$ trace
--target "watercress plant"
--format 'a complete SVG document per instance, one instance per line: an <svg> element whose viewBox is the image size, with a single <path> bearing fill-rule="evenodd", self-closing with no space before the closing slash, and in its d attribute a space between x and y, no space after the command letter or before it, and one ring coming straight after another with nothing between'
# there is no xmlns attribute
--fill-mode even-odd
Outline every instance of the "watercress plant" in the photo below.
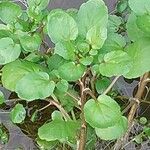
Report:
<svg viewBox="0 0 150 150"><path fill-rule="evenodd" d="M68 145L73 149L83 150L86 146L88 150L88 141L91 137L95 144L96 136L104 140L110 140L119 139L127 131L128 125L127 118L122 114L120 105L115 100L115 96L111 96L111 88L120 76L130 79L140 77L150 70L150 62L149 58L150 54L150 0L132 0L120 2L117 8L121 14L128 8L130 13L127 20L123 17L109 14L105 3L101 0L89 0L81 5L79 9L70 9L64 10L60 9L46 10L49 0L27 0L27 8L22 9L20 5L10 1L0 1L0 19L2 22L0 25L0 52L1 80L2 86L11 91L17 94L19 99L29 102L41 100L49 102L48 106L53 105L58 109L52 113L51 119L38 129L38 144L42 141L49 142L49 147L57 147L60 143L64 143ZM18 123L23 122L26 116L26 110L23 105L18 103L13 108L10 115L13 122ZM47 35L54 45L53 47L50 47L45 38ZM3 94L0 92L0 104L5 102ZM75 113L75 108L78 113Z"/></svg>

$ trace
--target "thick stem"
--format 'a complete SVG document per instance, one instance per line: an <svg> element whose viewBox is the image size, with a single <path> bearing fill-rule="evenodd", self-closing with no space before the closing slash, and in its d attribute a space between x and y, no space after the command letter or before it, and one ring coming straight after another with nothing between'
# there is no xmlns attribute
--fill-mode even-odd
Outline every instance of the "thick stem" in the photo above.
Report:
<svg viewBox="0 0 150 150"><path fill-rule="evenodd" d="M147 79L149 76L149 72L148 72L144 74L141 79L139 83L138 91L137 92L134 99L137 99L135 100L139 103L134 103L131 108L128 116L128 129L125 135L120 139L119 139L115 145L115 148L113 149L117 150L121 149L122 145L128 141L129 134L131 130L135 114L141 101L142 101L141 99L145 89L147 83Z"/></svg>
<svg viewBox="0 0 150 150"><path fill-rule="evenodd" d="M80 150L84 150L85 149L86 141L87 127L87 126L84 116L84 106L86 99L86 94L84 92L85 87L84 86L84 80L85 82L84 78L83 81L79 81L80 85L79 83L80 87L81 95L81 108L82 114L81 115L82 123L80 131L80 134L79 145L77 149Z"/></svg>

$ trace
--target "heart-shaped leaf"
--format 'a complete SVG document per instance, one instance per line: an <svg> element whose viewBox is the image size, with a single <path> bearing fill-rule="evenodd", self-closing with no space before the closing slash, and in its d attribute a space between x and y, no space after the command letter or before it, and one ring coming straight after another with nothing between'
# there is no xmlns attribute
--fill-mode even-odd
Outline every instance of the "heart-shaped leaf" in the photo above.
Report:
<svg viewBox="0 0 150 150"><path fill-rule="evenodd" d="M21 46L22 46L25 51L30 52L36 51L39 50L41 42L41 40L38 34L34 34L33 36L27 35L22 36L20 39Z"/></svg>
<svg viewBox="0 0 150 150"><path fill-rule="evenodd" d="M48 16L48 22L47 26L48 30L48 34L52 41L55 43L63 41L66 41L75 40L78 35L78 28L76 23L74 19L68 14L62 10L58 9L51 11L49 15Z"/></svg>
<svg viewBox="0 0 150 150"><path fill-rule="evenodd" d="M98 97L97 101L96 101L92 99L87 102L84 107L84 113L86 121L94 128L106 128L115 125L121 117L121 115L120 106L110 97L106 95L102 95Z"/></svg>
<svg viewBox="0 0 150 150"><path fill-rule="evenodd" d="M26 99L24 100L31 101L37 99L44 99L52 94L53 94L54 88L55 88L55 84L54 82L49 80L49 75L47 73L43 72L32 72L27 74L23 77L17 82L15 91L21 99Z"/></svg>
<svg viewBox="0 0 150 150"><path fill-rule="evenodd" d="M4 23L9 24L16 21L17 17L19 17L22 13L21 7L18 5L12 2L8 2L9 1L5 2L1 2L0 5L0 18Z"/></svg>
<svg viewBox="0 0 150 150"><path fill-rule="evenodd" d="M85 67L84 66L79 64L77 65L73 62L68 62L70 63L66 63L59 67L58 71L61 78L66 80L67 81L76 81L81 78L85 70Z"/></svg>
<svg viewBox="0 0 150 150"><path fill-rule="evenodd" d="M16 84L22 77L30 72L36 72L40 71L40 67L38 65L28 61L21 60L17 60L15 61L10 63L6 65L2 68L2 83L4 87L12 91L14 91L16 86Z"/></svg>
<svg viewBox="0 0 150 150"><path fill-rule="evenodd" d="M75 138L76 140L77 131L78 127L78 123L73 121L64 121L59 119L55 119L57 120L54 120L49 123L45 124L41 127L38 130L38 134L40 138L40 139L48 141L52 141L59 140L60 142L73 141Z"/></svg>

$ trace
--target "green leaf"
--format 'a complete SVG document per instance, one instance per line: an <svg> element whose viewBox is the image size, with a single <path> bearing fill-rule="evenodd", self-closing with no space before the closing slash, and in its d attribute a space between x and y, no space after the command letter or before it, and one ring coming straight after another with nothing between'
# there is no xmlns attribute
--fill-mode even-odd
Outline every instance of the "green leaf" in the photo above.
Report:
<svg viewBox="0 0 150 150"><path fill-rule="evenodd" d="M126 52L120 51L113 51L109 53L107 53L104 57L104 62L100 64L99 69L100 73L104 76L110 77L113 76L118 76L127 74L132 66L132 62L131 58L133 57L130 58Z"/></svg>
<svg viewBox="0 0 150 150"><path fill-rule="evenodd" d="M69 60L75 60L75 46L72 44L74 43L72 43L68 41L69 42L60 42L56 43L55 48L55 54L57 54L63 57L64 59Z"/></svg>
<svg viewBox="0 0 150 150"><path fill-rule="evenodd" d="M86 37L88 31L95 27L96 26L103 27L107 27L108 16L108 12L107 8L105 4L102 0L91 0L87 1L88 2L82 4L78 12L78 18L79 28L80 26L79 30L79 34L85 37ZM92 9L92 14L91 12ZM100 28L99 29L100 31Z"/></svg>
<svg viewBox="0 0 150 150"><path fill-rule="evenodd" d="M67 81L62 79L62 80L57 83L56 86L58 90L59 91L64 93L67 92L68 88L68 86L69 86Z"/></svg>
<svg viewBox="0 0 150 150"><path fill-rule="evenodd" d="M77 44L77 48L79 52L80 51L83 55L89 52L90 48L90 45L87 43L79 40Z"/></svg>
<svg viewBox="0 0 150 150"><path fill-rule="evenodd" d="M43 72L32 72L27 74L23 77L17 82L15 91L21 99L26 99L24 100L31 101L37 99L44 99L52 94L53 94L54 88L55 88L55 84L54 82L49 80L49 75L47 73Z"/></svg>
<svg viewBox="0 0 150 150"><path fill-rule="evenodd" d="M139 29L145 33L143 34L147 34L145 35L150 36L150 15L148 14L143 14L145 15L137 16L137 18L136 22Z"/></svg>
<svg viewBox="0 0 150 150"><path fill-rule="evenodd" d="M142 15L150 12L150 1L148 0L129 0L128 4L129 2L129 6L134 13L136 13L136 15Z"/></svg>
<svg viewBox="0 0 150 150"><path fill-rule="evenodd" d="M66 111L69 112L72 110L73 110L74 106L78 105L76 104L73 97L76 97L78 100L79 95L78 94L75 90L71 89L67 89L69 90L67 92L70 94L59 92L61 91L56 90L55 93L56 94L58 98L61 103L61 104ZM70 96L71 95L73 96Z"/></svg>
<svg viewBox="0 0 150 150"><path fill-rule="evenodd" d="M108 33L116 33L119 29L120 26L122 22L122 18L115 15L109 15L108 22Z"/></svg>
<svg viewBox="0 0 150 150"><path fill-rule="evenodd" d="M27 60L28 61L37 63L43 60L43 56L42 56L35 52L32 53L30 53L27 57L26 56L24 60Z"/></svg>
<svg viewBox="0 0 150 150"><path fill-rule="evenodd" d="M17 59L19 56L21 52L21 49L19 44L15 44L11 38L7 37L5 38L1 38L0 41L0 65L3 65L11 62Z"/></svg>
<svg viewBox="0 0 150 150"><path fill-rule="evenodd" d="M4 103L5 99L4 95L2 91L0 91L0 105Z"/></svg>
<svg viewBox="0 0 150 150"><path fill-rule="evenodd" d="M41 39L39 35L37 34L32 35L34 36L26 35L22 36L20 39L21 46L22 46L25 51L29 52L38 51L40 47L41 43Z"/></svg>
<svg viewBox="0 0 150 150"><path fill-rule="evenodd" d="M131 67L129 72L125 75L125 77L131 79L131 78L135 78L139 77L145 73L146 72L150 71L150 63L149 59L150 53L150 39L146 38L141 38L143 39L140 39L136 42L132 44L129 45L126 49L126 51L131 58L132 58L133 62L133 63L132 67Z"/></svg>
<svg viewBox="0 0 150 150"><path fill-rule="evenodd" d="M143 117L141 117L139 121L140 123L140 124L144 125L148 122L147 118Z"/></svg>
<svg viewBox="0 0 150 150"><path fill-rule="evenodd" d="M138 144L141 144L143 142L143 138L141 137L144 135L140 134L138 136L137 134L133 140Z"/></svg>
<svg viewBox="0 0 150 150"><path fill-rule="evenodd" d="M117 5L117 11L120 13L122 13L127 9L128 5L128 0L120 0L118 4Z"/></svg>
<svg viewBox="0 0 150 150"><path fill-rule="evenodd" d="M93 57L91 56L86 56L88 57L84 57L80 59L80 63L84 65L85 66L90 65L93 61Z"/></svg>
<svg viewBox="0 0 150 150"><path fill-rule="evenodd" d="M61 120L62 122L63 118L61 112L57 110L56 110L51 114L52 120Z"/></svg>
<svg viewBox="0 0 150 150"><path fill-rule="evenodd" d="M77 18L78 9L72 8L70 8L65 11L76 20Z"/></svg>
<svg viewBox="0 0 150 150"><path fill-rule="evenodd" d="M122 117L116 124L110 127L106 128L97 128L95 129L96 133L97 136L104 140L112 140L120 138L127 130L128 122L127 124L127 119L124 117Z"/></svg>
<svg viewBox="0 0 150 150"><path fill-rule="evenodd" d="M34 122L38 119L38 115L39 111L37 110L35 110L30 119L33 123Z"/></svg>
<svg viewBox="0 0 150 150"><path fill-rule="evenodd" d="M49 123L43 125L43 126L38 129L38 134L40 138L40 139L48 141L52 141L59 140L61 142L73 141L76 138L78 126L78 123L73 121L68 121L58 120L54 120Z"/></svg>
<svg viewBox="0 0 150 150"><path fill-rule="evenodd" d="M48 34L52 41L52 42L57 43L57 42L66 41L75 40L78 35L78 28L76 23L74 19L68 14L62 10L60 10L56 9L56 10L51 11L49 15L48 16L48 22L47 26L48 30Z"/></svg>
<svg viewBox="0 0 150 150"><path fill-rule="evenodd" d="M110 97L106 95L100 95L96 101L92 99L91 99L88 101L86 103L84 107L84 113L86 121L94 128L106 128L114 125L120 120L121 116L120 106Z"/></svg>
<svg viewBox="0 0 150 150"><path fill-rule="evenodd" d="M107 37L107 28L106 27L102 27L102 28L99 26L93 26L92 28L88 30L86 37L86 39L90 45L91 45L93 49L100 49L103 45Z"/></svg>
<svg viewBox="0 0 150 150"><path fill-rule="evenodd" d="M58 141L49 141L49 142L45 140L41 140L39 137L37 140L36 138L36 141L40 150L51 150L55 148L55 147L58 143Z"/></svg>
<svg viewBox="0 0 150 150"><path fill-rule="evenodd" d="M29 6L29 8L30 8L36 12L38 12L45 9L47 6L49 2L49 0L27 0L27 2Z"/></svg>
<svg viewBox="0 0 150 150"><path fill-rule="evenodd" d="M96 49L91 49L89 52L90 55L94 56L98 54L98 50Z"/></svg>
<svg viewBox="0 0 150 150"><path fill-rule="evenodd" d="M73 62L68 62L70 63L66 63L59 67L58 71L61 78L66 80L67 81L76 81L81 78L84 73L85 69L86 68L82 65L78 64L77 65Z"/></svg>
<svg viewBox="0 0 150 150"><path fill-rule="evenodd" d="M107 29L108 16L108 12L107 8L105 4L102 0L90 0L85 3L82 4L78 12L78 23L80 28L79 29L79 34L84 37L86 37L87 40L91 45L93 49L100 49L102 46L107 37ZM92 9L92 14L91 12Z"/></svg>
<svg viewBox="0 0 150 150"><path fill-rule="evenodd" d="M150 136L150 128L148 127L144 127L143 131L149 138Z"/></svg>
<svg viewBox="0 0 150 150"><path fill-rule="evenodd" d="M0 40L2 38L11 36L11 32L7 26L3 24L0 24Z"/></svg>
<svg viewBox="0 0 150 150"><path fill-rule="evenodd" d="M16 21L17 17L21 16L22 11L20 6L12 2L8 2L9 1L5 2L1 2L0 5L0 18L4 23L8 24L12 23Z"/></svg>
<svg viewBox="0 0 150 150"><path fill-rule="evenodd" d="M10 63L6 65L2 68L2 83L4 87L12 91L14 91L16 86L16 84L22 77L30 72L36 72L40 71L40 67L38 65L28 61L21 60L17 60L15 61Z"/></svg>
<svg viewBox="0 0 150 150"><path fill-rule="evenodd" d="M23 122L26 116L26 111L22 104L16 104L14 108L12 110L10 114L11 119L13 123L19 123Z"/></svg>
<svg viewBox="0 0 150 150"><path fill-rule="evenodd" d="M127 30L128 36L130 39L130 40L135 41L140 38L145 37L145 35L139 28L136 23L137 19L137 16L133 13L132 12L129 16L126 26Z"/></svg>
<svg viewBox="0 0 150 150"><path fill-rule="evenodd" d="M105 52L103 53L119 50L123 50L124 46L125 48L126 43L125 39L122 35L115 33L111 33L107 35L109 36L108 37L103 46L101 51Z"/></svg>
<svg viewBox="0 0 150 150"><path fill-rule="evenodd" d="M56 54L53 55L47 59L48 68L51 70L57 69L62 65L64 64L65 60L60 56Z"/></svg>
<svg viewBox="0 0 150 150"><path fill-rule="evenodd" d="M102 94L107 88L111 83L111 81L107 78L102 78L104 79L100 79L96 80L96 84L95 82L96 87L96 91L100 94Z"/></svg>

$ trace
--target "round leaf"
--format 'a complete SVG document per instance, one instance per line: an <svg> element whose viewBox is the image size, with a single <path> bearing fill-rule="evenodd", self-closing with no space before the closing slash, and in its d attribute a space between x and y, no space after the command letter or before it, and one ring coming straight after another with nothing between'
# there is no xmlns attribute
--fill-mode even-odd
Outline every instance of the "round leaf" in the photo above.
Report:
<svg viewBox="0 0 150 150"><path fill-rule="evenodd" d="M122 51L113 51L109 53L107 53L104 57L104 62L100 64L99 69L100 73L104 76L110 77L113 76L118 76L127 74L132 66L131 60L127 53Z"/></svg>
<svg viewBox="0 0 150 150"><path fill-rule="evenodd" d="M94 128L106 128L115 125L121 117L121 113L119 105L110 97L106 95L102 95L98 97L97 101L96 101L92 99L87 102L84 107L84 113L86 121Z"/></svg>
<svg viewBox="0 0 150 150"><path fill-rule="evenodd" d="M78 123L73 121L64 121L60 119L56 119L58 120L54 120L49 123L45 124L41 127L38 130L38 134L40 138L40 139L48 141L53 141L58 140L62 142L71 141L74 139L75 139L77 132L78 127Z"/></svg>
<svg viewBox="0 0 150 150"><path fill-rule="evenodd" d="M17 17L21 16L22 11L20 6L12 2L8 2L9 1L5 2L1 2L0 5L0 18L4 23L9 24L13 22L17 19Z"/></svg>
<svg viewBox="0 0 150 150"><path fill-rule="evenodd" d="M130 40L135 41L140 38L145 37L145 35L139 28L136 23L137 19L137 16L133 13L132 12L129 16L126 26L127 30L128 36L130 39Z"/></svg>
<svg viewBox="0 0 150 150"><path fill-rule="evenodd" d="M136 78L142 75L146 72L150 71L150 62L149 58L150 54L150 40L147 38L143 38L141 39L140 39L136 42L132 44L129 45L126 49L126 51L131 58L132 58L133 62L133 63L132 67L131 67L129 72L125 75L125 77L130 79L132 78Z"/></svg>
<svg viewBox="0 0 150 150"><path fill-rule="evenodd" d="M55 83L54 82L49 80L49 75L47 73L43 72L33 72L29 73L23 77L17 82L15 91L21 99L26 99L24 100L31 101L37 99L44 99L49 96L53 93L55 87Z"/></svg>
<svg viewBox="0 0 150 150"><path fill-rule="evenodd" d="M55 43L63 41L66 41L75 40L78 35L78 28L76 23L74 19L68 14L62 10L53 10L53 12L52 10L48 16L48 22L47 26L48 30L48 34L52 41Z"/></svg>
<svg viewBox="0 0 150 150"><path fill-rule="evenodd" d="M91 45L93 49L100 49L103 45L107 37L107 28L106 27L102 27L102 28L98 26L93 26L92 28L88 30L86 37L86 39L90 45Z"/></svg>
<svg viewBox="0 0 150 150"><path fill-rule="evenodd" d="M124 12L128 6L128 0L121 0L117 5L117 11L120 13Z"/></svg>
<svg viewBox="0 0 150 150"><path fill-rule="evenodd" d="M96 133L97 136L104 140L112 140L120 138L125 132L126 132L128 123L127 124L127 119L124 117L122 117L115 125L107 128L97 128L95 129Z"/></svg>
<svg viewBox="0 0 150 150"><path fill-rule="evenodd" d="M39 36L40 35L34 34L33 36L27 35L22 36L20 39L21 46L22 46L25 51L30 52L36 51L39 50L41 44L41 40Z"/></svg>
<svg viewBox="0 0 150 150"><path fill-rule="evenodd" d="M99 30L100 32L100 28L105 27L107 27L108 17L108 12L107 8L105 4L102 0L90 0L88 1L87 2L82 4L78 12L78 18L79 28L80 26L79 30L79 34L85 37L86 37L88 31L91 30L92 33L91 27L94 31L94 26L99 27L98 31ZM92 9L92 13L91 11Z"/></svg>
<svg viewBox="0 0 150 150"><path fill-rule="evenodd" d="M10 114L11 119L13 123L21 123L23 120L24 122L24 120L26 116L26 111L22 104L19 104L15 105L15 106L12 110Z"/></svg>
<svg viewBox="0 0 150 150"><path fill-rule="evenodd" d="M79 64L77 65L73 62L68 62L70 63L65 63L65 64L59 67L58 71L61 78L66 80L67 81L76 81L81 78L84 73L85 69L85 67Z"/></svg>
<svg viewBox="0 0 150 150"><path fill-rule="evenodd" d="M0 41L0 65L3 65L11 62L17 59L19 56L21 52L21 49L19 44L15 44L11 38L5 37L7 38L1 38Z"/></svg>
<svg viewBox="0 0 150 150"><path fill-rule="evenodd" d="M132 11L138 15L142 15L150 12L150 1L148 0L129 0L129 2L128 2L130 7Z"/></svg>
<svg viewBox="0 0 150 150"><path fill-rule="evenodd" d="M41 69L40 68L38 65L31 62L27 61L16 60L16 61L10 63L6 65L2 68L2 83L4 87L12 91L14 91L16 86L16 84L22 77L30 72L37 72Z"/></svg>

